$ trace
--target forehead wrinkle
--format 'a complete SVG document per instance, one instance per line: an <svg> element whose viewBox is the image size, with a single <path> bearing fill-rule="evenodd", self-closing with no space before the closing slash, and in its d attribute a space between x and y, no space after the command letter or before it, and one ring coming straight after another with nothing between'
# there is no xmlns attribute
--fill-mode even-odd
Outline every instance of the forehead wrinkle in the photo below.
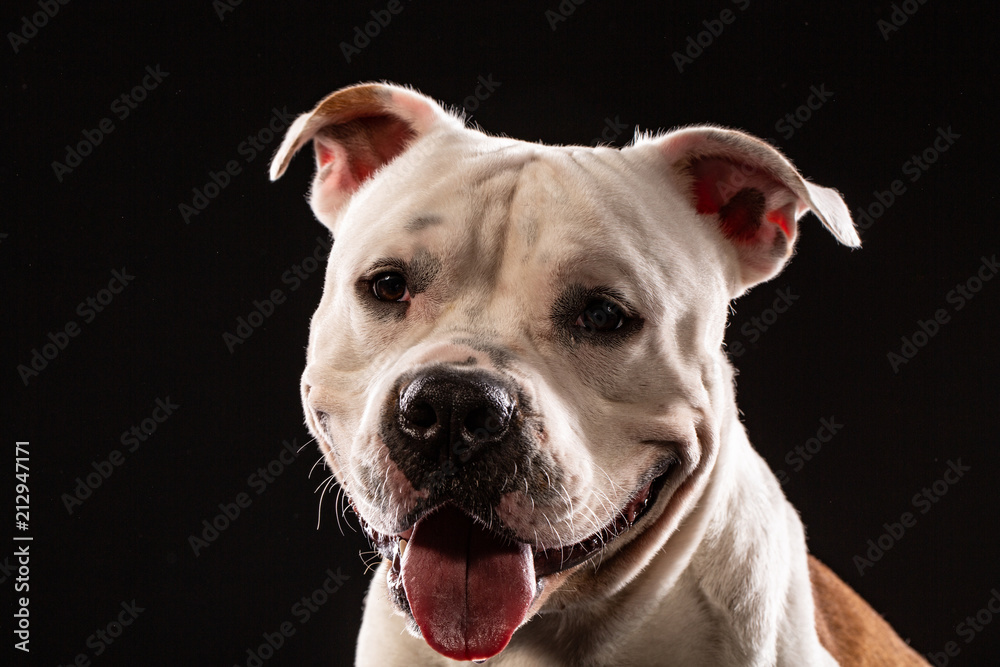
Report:
<svg viewBox="0 0 1000 667"><path fill-rule="evenodd" d="M416 232L426 228L438 225L444 221L442 217L438 215L420 215L408 221L405 225L405 229L409 232Z"/></svg>
<svg viewBox="0 0 1000 667"><path fill-rule="evenodd" d="M431 179L420 191L389 200L389 204L372 215L380 222L352 229L351 262L339 263L340 271L358 272L377 246L381 255L408 259L418 250L417 239L438 245L437 258L442 268L451 267L450 274L463 276L451 286L461 292L471 287L485 297L495 284L506 251L511 203L515 195L523 167L536 159L535 151L513 151L518 141L509 146L460 157L457 173ZM408 232L402 236L386 233L387 229Z"/></svg>
<svg viewBox="0 0 1000 667"><path fill-rule="evenodd" d="M463 198L470 203L463 222L466 228L461 244L456 250L457 254L467 260L471 260L475 264L463 281L467 287L473 287L483 292L484 298L496 287L510 243L512 231L511 208L519 188L526 166L535 160L534 154L518 154L497 160L497 155L490 153L488 162L482 171L468 175L462 188Z"/></svg>
<svg viewBox="0 0 1000 667"><path fill-rule="evenodd" d="M537 160L538 156L534 146L513 140L511 144L498 147L492 150L483 150L461 158L458 167L463 188L471 189L481 185L503 174L514 171L519 172L527 165Z"/></svg>
<svg viewBox="0 0 1000 667"><path fill-rule="evenodd" d="M524 267L510 259L528 239L521 224L523 217L515 214L516 202L532 182L536 171L533 167L544 163L535 154L506 164L506 175L499 185L494 182L498 174L475 180L480 187L489 186L488 194L476 193L468 199L476 204L467 215L476 219L480 233L464 235L464 241L457 253L475 263L475 271L462 275L461 296L455 296L462 304L461 309L466 325L477 331L485 331L485 326L491 335L501 335L500 330L490 326L491 322L503 322L501 329L509 334L510 327L523 320L529 309L523 296L513 299L508 298L513 293L520 294L514 284L522 282L525 274ZM531 232L532 238L537 234L536 230Z"/></svg>
<svg viewBox="0 0 1000 667"><path fill-rule="evenodd" d="M645 315L655 319L662 305L657 284L668 275L665 259L650 255L649 249L653 247L641 221L642 213L626 195L627 186L622 181L627 175L613 163L614 153L610 163L598 157L594 164L588 149L569 148L554 152L536 168L525 170L519 182L531 184L521 189L526 209L521 217L538 223L536 246L527 245L525 255L543 264L542 254L552 259L552 265L544 271L551 290L573 283L617 288ZM536 200L542 200L541 210L537 208Z"/></svg>

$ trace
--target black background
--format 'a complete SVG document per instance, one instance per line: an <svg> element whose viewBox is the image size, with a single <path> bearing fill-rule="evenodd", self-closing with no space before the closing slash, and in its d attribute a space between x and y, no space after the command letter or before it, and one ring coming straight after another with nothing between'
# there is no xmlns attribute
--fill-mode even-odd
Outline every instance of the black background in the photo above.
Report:
<svg viewBox="0 0 1000 667"><path fill-rule="evenodd" d="M348 63L342 49L388 2L309 3L245 1L220 16L214 3L68 3L14 51L10 36L41 10L35 1L16 0L4 10L4 210L0 254L4 277L4 524L14 522L14 441L30 440L30 530L30 549L31 655L12 650L14 541L1 546L4 648L22 664L69 664L81 653L100 665L238 665L286 620L296 629L266 665L350 665L367 578L355 521L339 533L333 492L325 496L322 526L317 530L318 487L325 477L312 444L258 496L247 478L279 456L283 440L307 445L298 394L309 320L322 292L319 271L293 292L282 274L311 254L323 232L304 202L312 161L299 158L280 182L268 184L265 167L280 137L249 163L239 144L268 126L274 108L296 115L339 86L376 78L405 83L470 113L489 132L551 143L592 143L610 122L628 126L613 142L624 145L634 131L705 122L734 126L774 140L809 179L841 190L852 211L868 206L898 178L906 189L862 234L863 250L840 247L813 217L804 219L797 256L783 274L735 302L727 342L739 344L739 403L753 443L787 478L785 489L807 526L810 548L924 653L958 648L949 665L987 665L1000 656L1000 617L970 636L957 624L985 607L1000 583L997 339L1000 280L988 281L959 311L946 297L1000 250L996 232L996 15L943 0L904 3L914 13L886 38L877 22L892 20L891 1L796 6L752 0L632 5L589 0L554 21L560 3L406 3ZM288 299L231 354L222 337L276 288ZM26 385L17 369L72 319L82 330ZM243 491L253 502L196 557L188 541ZM886 358L941 307L950 318L898 372ZM133 453L123 449L119 435L150 416L159 397L181 406ZM188 224L179 209L232 159L243 169ZM125 462L70 514L63 499L116 448ZM105 117L116 128L60 181L53 167ZM123 268L136 278L89 324L76 310ZM861 575L856 560L907 510L917 523ZM291 606L322 585L328 568L349 578L305 625ZM844 427L796 472L785 456L816 434L824 417ZM970 469L923 515L912 500L957 461ZM132 600L145 610L100 654L90 638ZM142 82L148 66L170 73L122 120L110 104ZM940 127L960 136L913 183L903 163L932 146ZM679 73L675 58L728 7L736 17ZM790 137L775 125L808 101L813 86L833 93ZM780 288L798 297L777 319L768 314ZM479 76L498 83L485 100L473 100Z"/></svg>

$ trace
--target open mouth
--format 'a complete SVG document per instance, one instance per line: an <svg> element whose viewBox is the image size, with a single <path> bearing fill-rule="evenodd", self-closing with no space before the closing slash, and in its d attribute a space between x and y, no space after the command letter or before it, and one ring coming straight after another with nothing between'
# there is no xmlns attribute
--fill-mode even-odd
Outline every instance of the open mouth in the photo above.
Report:
<svg viewBox="0 0 1000 667"><path fill-rule="evenodd" d="M393 536L375 532L359 514L361 526L379 553L391 563L387 576L390 595L401 609L409 612L428 644L442 654L457 660L483 660L503 651L515 630L523 623L532 604L544 587L544 577L573 568L606 552L610 545L627 533L649 513L678 462L671 457L646 474L647 479L604 527L574 544L545 549L527 543L514 541L491 530L452 504L446 503L425 514L410 528Z"/></svg>
<svg viewBox="0 0 1000 667"><path fill-rule="evenodd" d="M640 488L617 514L615 518L600 530L588 537L571 545L544 550L536 550L534 554L534 567L537 578L557 573L576 566L597 556L644 517L655 504L660 492L674 467L674 461L670 460L660 465L647 475L650 479Z"/></svg>

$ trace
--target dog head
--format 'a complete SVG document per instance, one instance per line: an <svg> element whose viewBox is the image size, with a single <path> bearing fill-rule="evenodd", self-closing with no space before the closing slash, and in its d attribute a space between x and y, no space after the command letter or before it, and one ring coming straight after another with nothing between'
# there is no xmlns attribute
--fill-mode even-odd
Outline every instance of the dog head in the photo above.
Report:
<svg viewBox="0 0 1000 667"><path fill-rule="evenodd" d="M322 300L312 320L302 391L307 423L376 547L385 559L390 598L432 647L454 659L484 659L501 651L519 626L537 612L563 608L615 591L629 581L675 533L705 487L719 453L720 409L731 403L732 375L721 348L729 300L778 272L792 253L799 218L810 209L843 244L859 245L848 211L836 192L807 183L774 148L738 131L698 126L638 140L625 149L546 146L484 135L412 89L371 83L337 91L294 122L271 164L272 180L282 175L295 152L312 140L316 163L310 206L334 237Z"/></svg>

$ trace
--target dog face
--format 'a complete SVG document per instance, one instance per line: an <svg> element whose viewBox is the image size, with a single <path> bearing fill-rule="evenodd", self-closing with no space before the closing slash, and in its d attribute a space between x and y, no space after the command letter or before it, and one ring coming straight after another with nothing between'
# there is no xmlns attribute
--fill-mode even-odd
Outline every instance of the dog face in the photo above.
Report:
<svg viewBox="0 0 1000 667"><path fill-rule="evenodd" d="M731 373L721 350L728 300L779 271L792 251L800 215L811 208L844 243L858 244L846 209L835 192L807 184L775 150L745 134L714 128L692 128L638 141L627 149L552 147L483 135L409 89L367 84L336 92L294 123L272 163L272 179L281 175L295 151L312 139L318 165L310 205L335 237L321 303L313 318L301 390L308 425L386 565L390 598L430 646L454 659L483 659L498 653L533 613L572 605L622 586L668 541L701 493L720 453L718 408L731 396Z"/></svg>

